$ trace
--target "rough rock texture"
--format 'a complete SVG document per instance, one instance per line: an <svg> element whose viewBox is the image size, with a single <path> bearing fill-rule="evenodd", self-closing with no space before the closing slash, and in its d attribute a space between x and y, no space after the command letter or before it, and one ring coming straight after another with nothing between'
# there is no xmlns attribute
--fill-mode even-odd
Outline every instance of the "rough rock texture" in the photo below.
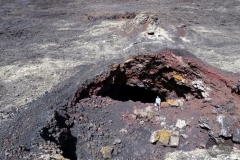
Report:
<svg viewBox="0 0 240 160"><path fill-rule="evenodd" d="M164 130L160 130L158 134L159 134L159 140L158 140L161 144L166 145L168 145L171 134L169 131Z"/></svg>
<svg viewBox="0 0 240 160"><path fill-rule="evenodd" d="M173 131L170 138L169 146L174 147L178 147L179 143L179 139L180 139L179 135L179 131Z"/></svg>
<svg viewBox="0 0 240 160"><path fill-rule="evenodd" d="M219 124L221 130L219 134L219 135L228 138L226 137L231 137L232 135L231 130L231 126L229 125L229 121L226 117L225 115L218 115L217 118L217 120L216 120Z"/></svg>
<svg viewBox="0 0 240 160"><path fill-rule="evenodd" d="M240 143L240 128L237 128L233 127L232 129L233 135L233 139L232 137L233 142Z"/></svg>
<svg viewBox="0 0 240 160"><path fill-rule="evenodd" d="M234 149L229 153L228 154L224 153L219 153L215 156L212 156L210 155L208 150L202 149L197 149L189 152L179 151L167 154L164 159L167 160L177 160L181 159L188 160L207 160L221 160L225 159L234 160L239 160L240 154L239 150ZM221 150L215 146L210 150L213 152L218 152Z"/></svg>

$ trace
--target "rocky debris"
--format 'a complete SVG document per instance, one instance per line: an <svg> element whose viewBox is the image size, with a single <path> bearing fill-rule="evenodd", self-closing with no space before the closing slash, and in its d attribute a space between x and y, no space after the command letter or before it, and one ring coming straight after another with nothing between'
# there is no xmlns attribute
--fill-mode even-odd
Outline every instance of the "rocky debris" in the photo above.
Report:
<svg viewBox="0 0 240 160"><path fill-rule="evenodd" d="M209 123L209 120L207 118L201 117L200 117L199 121L199 125L200 127L205 129L210 130L212 129L212 127Z"/></svg>
<svg viewBox="0 0 240 160"><path fill-rule="evenodd" d="M240 94L240 79L239 77L237 84L233 86L232 87L232 92L234 92L238 94Z"/></svg>
<svg viewBox="0 0 240 160"><path fill-rule="evenodd" d="M171 132L164 130L160 130L159 133L159 142L162 144L167 146L168 145L171 134Z"/></svg>
<svg viewBox="0 0 240 160"><path fill-rule="evenodd" d="M208 149L208 153L213 157L218 157L220 155L231 155L231 153L233 150L233 146L228 145L224 144L218 144L220 145L215 145Z"/></svg>
<svg viewBox="0 0 240 160"><path fill-rule="evenodd" d="M203 160L201 159L208 160L239 160L240 155L240 151L235 148L231 149L226 147L224 148L228 151L224 151L223 149L219 149L219 147L215 146L213 146L213 147L207 150L208 149L196 149L192 151L184 152L186 151L176 151L171 153L167 153L164 158L164 160L177 160L181 159L188 160ZM211 153L214 153L212 156ZM218 154L215 154L216 153Z"/></svg>
<svg viewBox="0 0 240 160"><path fill-rule="evenodd" d="M113 143L114 145L119 144L121 143L121 139L115 139Z"/></svg>
<svg viewBox="0 0 240 160"><path fill-rule="evenodd" d="M167 101L166 102L162 102L161 105L161 107L178 107L182 108L183 106L183 104L185 100L183 99L167 99Z"/></svg>
<svg viewBox="0 0 240 160"><path fill-rule="evenodd" d="M169 146L172 147L178 147L179 143L180 136L179 138L179 132L177 131L173 131L170 138Z"/></svg>
<svg viewBox="0 0 240 160"><path fill-rule="evenodd" d="M40 146L39 149L44 153L40 153L39 157L37 158L39 159L50 160L54 159L59 160L70 160L67 158L63 157L61 151L55 149L55 148L48 145L43 145L45 146Z"/></svg>
<svg viewBox="0 0 240 160"><path fill-rule="evenodd" d="M201 80L194 80L196 81L192 81L191 84L194 88L200 90L201 92L201 96L204 98L209 98L210 94L209 96L210 93L209 93L211 90L209 87L205 86Z"/></svg>
<svg viewBox="0 0 240 160"><path fill-rule="evenodd" d="M137 119L145 118L149 121L150 120L156 115L155 111L154 111L152 106L148 106L147 108L143 109L136 109L133 111L136 116Z"/></svg>
<svg viewBox="0 0 240 160"><path fill-rule="evenodd" d="M151 135L150 139L150 143L154 143L158 141L160 136L159 133L159 131L154 131Z"/></svg>
<svg viewBox="0 0 240 160"><path fill-rule="evenodd" d="M222 107L231 115L233 115L235 112L236 105L235 107L234 103L232 103L231 101Z"/></svg>
<svg viewBox="0 0 240 160"><path fill-rule="evenodd" d="M155 25L159 24L159 19L157 15L155 14L145 13L141 13L137 15L136 16L133 22L133 23L135 27L140 27L140 26L145 24L148 23L150 24L150 26L157 26ZM156 29L152 30L154 34L154 30ZM157 27L153 27L155 28Z"/></svg>
<svg viewBox="0 0 240 160"><path fill-rule="evenodd" d="M65 158L60 154L46 154L42 155L38 158L40 159L49 160L54 160L52 159L57 160L70 160L66 158Z"/></svg>
<svg viewBox="0 0 240 160"><path fill-rule="evenodd" d="M128 134L128 130L123 128L123 130L122 128L119 132L121 136L122 135Z"/></svg>
<svg viewBox="0 0 240 160"><path fill-rule="evenodd" d="M147 13L141 13L137 15L134 20L134 24L137 26L143 25L143 24L147 23L148 17L149 17Z"/></svg>
<svg viewBox="0 0 240 160"><path fill-rule="evenodd" d="M229 122L225 115L221 114L222 115L218 115L216 120L218 123L221 130L220 131L219 136L222 136L226 138L231 137L232 137L231 129L231 125L230 127Z"/></svg>
<svg viewBox="0 0 240 160"><path fill-rule="evenodd" d="M159 23L159 20L158 15L154 14L150 14L148 20L149 23L153 25L154 23L155 25Z"/></svg>
<svg viewBox="0 0 240 160"><path fill-rule="evenodd" d="M185 139L189 138L187 137L189 136L185 134L181 134L181 136Z"/></svg>
<svg viewBox="0 0 240 160"><path fill-rule="evenodd" d="M159 131L154 131L151 136L150 141L152 143L160 142L162 144L166 146L168 145L171 134L171 131L163 130L157 130Z"/></svg>
<svg viewBox="0 0 240 160"><path fill-rule="evenodd" d="M171 107L178 107L179 105L178 101L176 100L168 99L167 102Z"/></svg>
<svg viewBox="0 0 240 160"><path fill-rule="evenodd" d="M233 134L232 140L233 142L240 143L240 128L234 127L232 127L232 136Z"/></svg>
<svg viewBox="0 0 240 160"><path fill-rule="evenodd" d="M169 103L167 102L161 102L161 108L165 108L170 107Z"/></svg>
<svg viewBox="0 0 240 160"><path fill-rule="evenodd" d="M109 146L106 146L101 149L102 157L105 159L109 159L113 156L112 155L113 148Z"/></svg>
<svg viewBox="0 0 240 160"><path fill-rule="evenodd" d="M182 129L187 126L187 124L185 120L178 119L175 126L181 129Z"/></svg>

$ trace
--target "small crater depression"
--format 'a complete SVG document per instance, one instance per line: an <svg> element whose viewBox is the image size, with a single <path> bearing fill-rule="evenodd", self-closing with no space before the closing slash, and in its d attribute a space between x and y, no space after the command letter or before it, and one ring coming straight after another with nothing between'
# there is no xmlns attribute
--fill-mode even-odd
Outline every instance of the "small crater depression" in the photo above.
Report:
<svg viewBox="0 0 240 160"><path fill-rule="evenodd" d="M151 55L143 55L134 57L129 59L122 64L114 64L112 68L107 72L97 77L90 82L86 83L77 91L73 101L71 102L75 103L79 102L81 99L88 98L94 95L104 97L109 97L114 100L121 101L138 101L144 103L153 103L158 95L163 101L172 98L186 98L187 95L192 95L197 98L204 98L203 89L197 87L193 85L192 81L195 79L202 79L202 75L195 68L193 63L191 67L185 63L183 57L174 55L171 51L167 50L157 54Z"/></svg>

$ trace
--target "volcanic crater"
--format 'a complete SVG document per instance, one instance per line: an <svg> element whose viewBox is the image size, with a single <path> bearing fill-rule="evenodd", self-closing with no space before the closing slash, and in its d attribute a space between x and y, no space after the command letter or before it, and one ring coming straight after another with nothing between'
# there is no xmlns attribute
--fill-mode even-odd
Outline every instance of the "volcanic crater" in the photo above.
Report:
<svg viewBox="0 0 240 160"><path fill-rule="evenodd" d="M209 155L212 154L210 150L212 146L223 146L222 152L231 152L234 147L239 148L240 136L238 133L239 109L239 100L237 78L234 74L221 71L204 63L186 51L167 49L154 54L134 56L122 63L117 63L111 66L109 70L84 83L76 92L67 105L58 108L55 112L54 117L46 126L41 129L40 134L44 141L44 147L49 145L56 150L56 155L60 155L67 159L106 159L110 158L125 159L133 158L134 159L152 159L157 158L162 159L166 158L167 153L179 150L190 151L199 148L209 149ZM154 105L156 96L160 97L162 101L160 111ZM159 134L159 139L152 141L157 130ZM177 144L173 143L172 136L177 136ZM49 148L41 148L46 152ZM167 133L162 136L161 133Z"/></svg>

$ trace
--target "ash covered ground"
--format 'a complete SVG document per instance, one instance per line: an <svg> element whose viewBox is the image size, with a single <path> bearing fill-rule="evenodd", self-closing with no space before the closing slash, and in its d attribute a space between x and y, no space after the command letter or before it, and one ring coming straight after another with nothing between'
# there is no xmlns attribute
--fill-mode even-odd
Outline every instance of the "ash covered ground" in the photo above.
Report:
<svg viewBox="0 0 240 160"><path fill-rule="evenodd" d="M1 0L0 5L0 47L1 51L0 58L0 155L1 159L179 159L239 159L240 155L239 95L240 91L239 72L239 13L240 8L239 1L196 1L192 0L162 1L86 1L74 0L49 1L13 0L9 1ZM155 96L160 96L162 103L159 112L154 106Z"/></svg>

